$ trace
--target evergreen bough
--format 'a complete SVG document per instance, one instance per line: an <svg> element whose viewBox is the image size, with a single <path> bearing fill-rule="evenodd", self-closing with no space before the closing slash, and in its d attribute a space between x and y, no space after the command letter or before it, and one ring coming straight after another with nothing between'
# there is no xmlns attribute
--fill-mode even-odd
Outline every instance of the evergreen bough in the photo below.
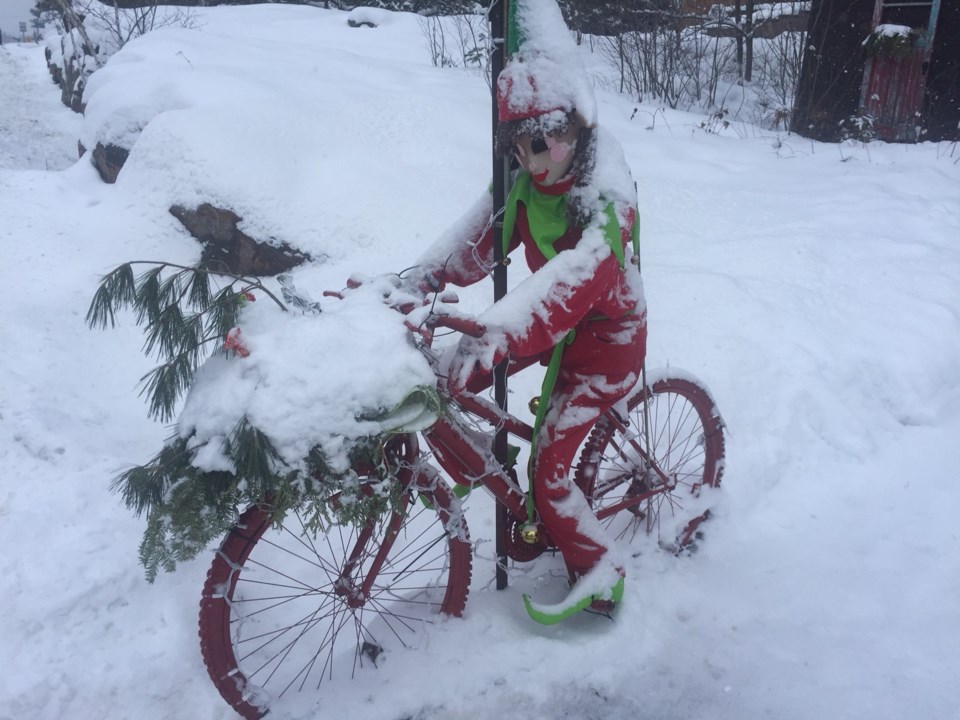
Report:
<svg viewBox="0 0 960 720"><path fill-rule="evenodd" d="M192 559L234 525L241 509L254 503L268 506L277 525L291 510L299 513L308 530L319 531L333 524L362 525L399 503L401 488L393 481L397 468L389 466L381 437L366 438L354 444L349 453L350 468L362 468L362 478L353 470L334 472L318 445L294 468L283 460L268 436L243 417L223 442L221 450L234 470L202 470L192 463L204 443L175 433L148 463L124 470L112 484L137 516L146 515L147 525L138 553L148 581L153 582L160 570L173 571L178 563ZM159 364L141 379L141 395L145 395L151 417L165 421L174 417L177 404L190 387L198 367L213 353L227 353L231 345L227 340L244 305L254 298L252 291L262 292L286 312L288 307L256 279L163 262L138 261L122 264L102 279L85 318L90 328L116 327L118 313L129 308L146 335L142 352L159 360ZM297 295L291 285L284 283L283 296L290 304L304 312L319 312L317 304ZM142 265L149 268L137 276L133 267Z"/></svg>

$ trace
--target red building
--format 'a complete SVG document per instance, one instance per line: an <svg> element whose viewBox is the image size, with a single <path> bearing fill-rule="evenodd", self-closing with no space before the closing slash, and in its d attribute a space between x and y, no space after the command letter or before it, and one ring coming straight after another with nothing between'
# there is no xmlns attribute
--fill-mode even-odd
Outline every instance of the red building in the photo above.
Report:
<svg viewBox="0 0 960 720"><path fill-rule="evenodd" d="M808 47L801 72L791 129L799 134L825 141L836 141L849 134L900 142L960 139L960 2L935 0L813 0L808 28Z"/></svg>

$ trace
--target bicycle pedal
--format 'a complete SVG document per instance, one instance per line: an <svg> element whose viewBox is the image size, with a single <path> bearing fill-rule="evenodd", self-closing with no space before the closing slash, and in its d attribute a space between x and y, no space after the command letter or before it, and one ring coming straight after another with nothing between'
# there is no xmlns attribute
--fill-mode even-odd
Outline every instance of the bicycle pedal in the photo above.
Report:
<svg viewBox="0 0 960 720"><path fill-rule="evenodd" d="M375 667L377 667L377 659L383 652L383 648L377 644L366 641L364 641L361 646L360 653L369 658Z"/></svg>
<svg viewBox="0 0 960 720"><path fill-rule="evenodd" d="M589 607L584 610L591 613L605 616L611 619L616 605L613 600L605 599L596 599L591 602Z"/></svg>
<svg viewBox="0 0 960 720"><path fill-rule="evenodd" d="M599 611L589 608L587 608L582 612L592 615L605 618L612 622L614 619L612 612L613 612L612 608L609 612L605 611Z"/></svg>

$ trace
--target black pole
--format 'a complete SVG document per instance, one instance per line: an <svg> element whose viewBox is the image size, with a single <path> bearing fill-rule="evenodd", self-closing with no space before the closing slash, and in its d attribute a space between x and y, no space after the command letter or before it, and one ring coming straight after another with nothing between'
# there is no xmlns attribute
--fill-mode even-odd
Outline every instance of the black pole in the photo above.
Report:
<svg viewBox="0 0 960 720"><path fill-rule="evenodd" d="M491 36L493 44L491 62L492 116L492 145L494 233L494 302L499 300L507 293L507 272L501 239L503 213L509 181L509 163L506 157L497 156L496 141L499 122L497 106L497 79L505 64L508 14L506 5L510 0L491 0L490 12ZM497 589L505 589L508 583L507 572L507 556L504 542L509 522L508 510L501 504L496 505L496 538L495 545L497 558L496 577ZM503 412L507 412L507 361L503 361L494 368L494 383L495 401ZM502 468L506 468L508 453L508 435L505 429L499 429L495 435L494 444L495 457Z"/></svg>

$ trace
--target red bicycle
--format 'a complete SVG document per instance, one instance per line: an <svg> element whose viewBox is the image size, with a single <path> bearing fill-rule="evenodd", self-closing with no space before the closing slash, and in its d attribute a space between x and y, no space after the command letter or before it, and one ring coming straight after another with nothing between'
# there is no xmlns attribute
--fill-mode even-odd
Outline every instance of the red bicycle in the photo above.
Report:
<svg viewBox="0 0 960 720"><path fill-rule="evenodd" d="M525 495L512 470L505 469L493 456L493 433L497 427L529 443L533 428L480 395L468 393L448 400L446 412L427 430L390 435L381 448L400 494L389 510L356 526L337 525L316 533L297 512L277 523L268 503L249 506L223 540L208 573L200 605L199 630L203 657L212 681L226 701L248 720L263 717L273 699L347 675L391 646L406 646L437 613L458 616L465 610L472 570L472 547L457 487L484 487L505 510L505 522L498 523L498 547L514 562L529 562L551 548L550 536L535 522L529 523ZM637 543L649 538L676 553L692 543L709 513L707 489L720 485L724 461L723 423L709 392L691 376L675 372L650 374L639 389L598 421L580 452L573 476L599 518L622 542ZM440 355L432 349L434 328L442 327L479 336L484 328L464 317L440 312L412 330L419 347L437 370ZM382 471L359 461L353 466L362 490L382 482ZM511 374L533 363L512 364Z"/></svg>

